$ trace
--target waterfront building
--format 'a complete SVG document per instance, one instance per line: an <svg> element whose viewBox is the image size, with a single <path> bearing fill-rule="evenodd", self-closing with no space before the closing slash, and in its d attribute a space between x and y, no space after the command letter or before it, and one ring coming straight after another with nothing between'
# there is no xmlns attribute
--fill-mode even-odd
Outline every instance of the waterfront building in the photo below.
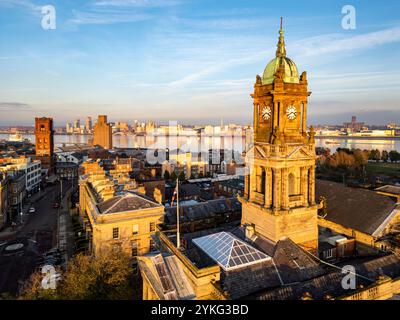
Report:
<svg viewBox="0 0 400 320"><path fill-rule="evenodd" d="M35 118L35 144L36 154L35 159L40 160L42 169L46 169L49 176L54 172L54 141L53 118L47 118L43 117L41 118Z"/></svg>
<svg viewBox="0 0 400 320"><path fill-rule="evenodd" d="M85 127L85 131L88 133L90 133L92 130L92 118L89 116L86 117Z"/></svg>
<svg viewBox="0 0 400 320"><path fill-rule="evenodd" d="M354 132L361 131L364 127L364 122L357 122L357 120L356 116L352 116L351 121L352 122L347 122L343 123L343 127L349 131L350 132Z"/></svg>
<svg viewBox="0 0 400 320"><path fill-rule="evenodd" d="M111 125L107 123L107 116L105 115L98 115L98 120L94 127L93 145L98 145L104 148L105 149L112 149L113 147L112 136L112 129Z"/></svg>

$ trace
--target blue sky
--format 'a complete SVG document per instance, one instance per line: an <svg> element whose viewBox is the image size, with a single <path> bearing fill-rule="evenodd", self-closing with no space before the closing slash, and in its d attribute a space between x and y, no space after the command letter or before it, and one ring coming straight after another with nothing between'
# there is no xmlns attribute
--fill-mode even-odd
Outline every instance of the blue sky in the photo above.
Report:
<svg viewBox="0 0 400 320"><path fill-rule="evenodd" d="M250 97L256 74L262 74L264 67L275 54L280 15L284 17L285 38L288 56L295 61L300 72L307 70L312 95L309 104L309 123L341 123L354 114L367 123L385 124L390 121L400 122L400 62L400 4L399 0L385 1L291 1L129 0L54 1L22 0L0 0L0 125L15 124L32 124L33 116L52 116L58 125L86 115L108 114L111 121L155 120L160 123L175 119L182 123L219 123L221 116L227 122L250 123L252 113L252 102ZM57 16L57 30L44 30L41 26L41 6L55 5ZM345 30L341 28L342 6L352 4L356 10L356 30Z"/></svg>

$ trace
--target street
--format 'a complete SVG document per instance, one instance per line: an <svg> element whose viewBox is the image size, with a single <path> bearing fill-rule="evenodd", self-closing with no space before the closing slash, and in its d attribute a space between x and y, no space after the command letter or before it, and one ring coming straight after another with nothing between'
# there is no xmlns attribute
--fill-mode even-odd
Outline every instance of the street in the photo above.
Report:
<svg viewBox="0 0 400 320"><path fill-rule="evenodd" d="M17 294L20 286L38 266L37 261L41 254L57 246L58 234L58 219L61 209L53 209L53 202L60 202L60 183L48 187L34 195L29 199L31 203L25 205L23 210L24 214L20 223L22 222L15 233L13 239L0 245L0 293L9 292L13 294ZM73 184L69 181L63 181L63 196L65 196ZM15 247L21 247L21 249L11 252L7 249L11 244ZM35 213L27 214L30 206L36 208ZM67 202L64 198L64 206L67 206Z"/></svg>

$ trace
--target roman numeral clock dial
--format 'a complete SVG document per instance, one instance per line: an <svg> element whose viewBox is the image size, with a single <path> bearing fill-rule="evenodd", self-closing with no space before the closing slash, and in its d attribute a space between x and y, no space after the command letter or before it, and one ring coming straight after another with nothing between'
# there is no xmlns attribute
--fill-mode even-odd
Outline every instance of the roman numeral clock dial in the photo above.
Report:
<svg viewBox="0 0 400 320"><path fill-rule="evenodd" d="M296 118L297 114L297 109L292 105L288 107L286 111L287 118L290 120L294 120Z"/></svg>
<svg viewBox="0 0 400 320"><path fill-rule="evenodd" d="M262 111L262 118L265 120L269 120L271 116L271 108L268 106L267 106L263 108Z"/></svg>

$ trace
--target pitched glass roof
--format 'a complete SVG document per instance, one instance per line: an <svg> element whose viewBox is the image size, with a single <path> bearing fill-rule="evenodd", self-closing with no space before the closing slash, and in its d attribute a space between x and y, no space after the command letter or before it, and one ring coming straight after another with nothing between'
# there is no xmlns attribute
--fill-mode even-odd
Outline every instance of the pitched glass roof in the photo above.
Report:
<svg viewBox="0 0 400 320"><path fill-rule="evenodd" d="M221 266L224 270L228 271L234 269L239 268L271 259L272 258L236 237L232 234L227 232L220 232L194 239L193 242L194 243L209 256Z"/></svg>

